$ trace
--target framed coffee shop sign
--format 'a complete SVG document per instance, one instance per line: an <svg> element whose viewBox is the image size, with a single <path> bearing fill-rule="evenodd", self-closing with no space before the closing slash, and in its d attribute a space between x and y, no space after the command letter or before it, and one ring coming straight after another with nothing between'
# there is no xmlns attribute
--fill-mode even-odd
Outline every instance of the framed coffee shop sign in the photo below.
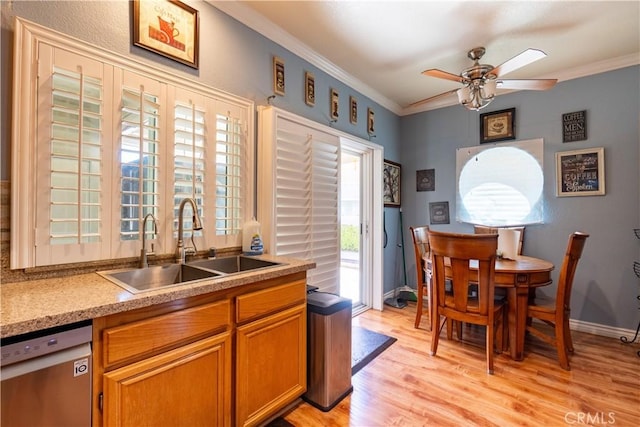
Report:
<svg viewBox="0 0 640 427"><path fill-rule="evenodd" d="M576 196L582 196L605 195L605 187L604 147L595 148L561 152L556 152L556 167L557 197Z"/></svg>
<svg viewBox="0 0 640 427"><path fill-rule="evenodd" d="M199 18L197 10L177 0L133 0L133 44L197 69L199 62Z"/></svg>

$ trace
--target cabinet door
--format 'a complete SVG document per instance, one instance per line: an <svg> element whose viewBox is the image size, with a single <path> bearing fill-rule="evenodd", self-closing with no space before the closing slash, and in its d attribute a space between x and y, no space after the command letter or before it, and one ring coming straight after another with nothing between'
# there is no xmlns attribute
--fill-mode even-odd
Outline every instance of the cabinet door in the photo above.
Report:
<svg viewBox="0 0 640 427"><path fill-rule="evenodd" d="M237 425L257 425L303 394L306 389L306 305L300 305L240 327L237 331L237 348L236 371L237 375L236 406Z"/></svg>
<svg viewBox="0 0 640 427"><path fill-rule="evenodd" d="M180 425L199 426L230 426L231 398L231 334L229 332L199 341L104 374L104 426L176 426Z"/></svg>

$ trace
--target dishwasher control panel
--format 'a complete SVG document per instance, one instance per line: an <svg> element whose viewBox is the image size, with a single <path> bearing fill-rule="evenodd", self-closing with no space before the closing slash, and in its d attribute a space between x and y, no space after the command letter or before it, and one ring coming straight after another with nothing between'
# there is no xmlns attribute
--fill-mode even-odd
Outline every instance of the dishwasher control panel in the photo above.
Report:
<svg viewBox="0 0 640 427"><path fill-rule="evenodd" d="M90 323L79 327L76 325L69 325L69 329L62 327L35 333L28 334L23 337L10 338L2 341L4 341L1 347L1 365L5 366L22 361L34 358L92 341L92 327Z"/></svg>

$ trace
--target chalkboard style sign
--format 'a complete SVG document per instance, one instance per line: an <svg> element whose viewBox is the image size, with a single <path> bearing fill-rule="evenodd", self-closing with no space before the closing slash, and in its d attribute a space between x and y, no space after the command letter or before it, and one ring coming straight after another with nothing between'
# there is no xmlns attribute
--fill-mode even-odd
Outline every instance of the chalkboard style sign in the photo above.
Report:
<svg viewBox="0 0 640 427"><path fill-rule="evenodd" d="M429 169L425 170L420 170L416 171L416 184L418 192L425 191L435 191L435 169Z"/></svg>
<svg viewBox="0 0 640 427"><path fill-rule="evenodd" d="M605 195L604 147L587 149L561 152L556 152L556 170L557 192L557 197L574 196L582 196Z"/></svg>
<svg viewBox="0 0 640 427"><path fill-rule="evenodd" d="M563 143L585 140L587 139L587 131L586 110L568 113L562 115L563 135Z"/></svg>
<svg viewBox="0 0 640 427"><path fill-rule="evenodd" d="M449 204L447 200L442 202L433 202L429 203L430 219L430 224L434 225L437 224L450 224L449 213Z"/></svg>

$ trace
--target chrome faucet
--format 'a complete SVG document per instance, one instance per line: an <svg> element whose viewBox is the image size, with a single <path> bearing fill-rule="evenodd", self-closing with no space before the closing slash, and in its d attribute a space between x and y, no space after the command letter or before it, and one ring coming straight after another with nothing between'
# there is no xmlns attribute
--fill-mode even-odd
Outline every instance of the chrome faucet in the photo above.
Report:
<svg viewBox="0 0 640 427"><path fill-rule="evenodd" d="M178 238L176 252L176 262L180 264L184 264L186 260L186 255L192 255L196 253L195 244L194 247L185 248L183 240L183 214L185 203L190 203L193 213L193 231L203 229L200 216L199 216L196 203L193 198L184 198L179 205L178 222ZM192 235L192 242L193 240L193 233Z"/></svg>
<svg viewBox="0 0 640 427"><path fill-rule="evenodd" d="M147 256L156 254L152 251L147 253L146 246L146 230L147 220L151 219L153 222L153 230L154 236L158 234L157 220L152 213L148 213L144 218L142 222L142 246L140 258L140 268L144 268L148 267L148 261Z"/></svg>

